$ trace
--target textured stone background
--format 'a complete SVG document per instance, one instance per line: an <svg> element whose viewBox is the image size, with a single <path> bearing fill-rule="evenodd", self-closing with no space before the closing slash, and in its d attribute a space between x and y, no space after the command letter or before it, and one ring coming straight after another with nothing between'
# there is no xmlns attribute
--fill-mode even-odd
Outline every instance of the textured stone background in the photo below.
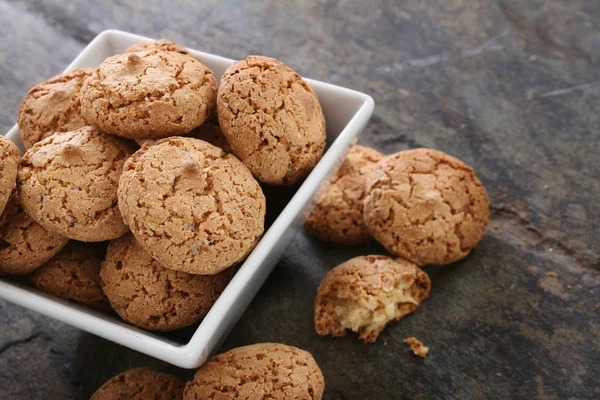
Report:
<svg viewBox="0 0 600 400"><path fill-rule="evenodd" d="M461 158L474 167L487 188L493 203L491 227L477 250L465 260L450 267L427 267L433 281L432 296L416 314L387 328L376 345L362 345L353 334L342 339L318 338L312 327L312 302L319 281L330 268L355 255L384 251L374 245L358 248L324 245L304 234L298 236L222 348L262 341L279 341L312 351L326 376L326 399L511 399L600 399L600 247L597 242L600 211L600 1L596 0L496 0L316 1L186 1L20 1L0 0L0 130L7 131L14 123L20 101L31 86L60 72L97 33L112 27L158 38L166 37L191 47L238 59L250 54L266 54L285 61L303 75L368 92L377 102L374 116L361 141L386 153L421 146L436 148ZM85 399L108 378L128 367L146 365L188 376L191 372L178 369L0 300L0 399ZM401 339L414 335L432 348L426 360L411 357Z"/></svg>

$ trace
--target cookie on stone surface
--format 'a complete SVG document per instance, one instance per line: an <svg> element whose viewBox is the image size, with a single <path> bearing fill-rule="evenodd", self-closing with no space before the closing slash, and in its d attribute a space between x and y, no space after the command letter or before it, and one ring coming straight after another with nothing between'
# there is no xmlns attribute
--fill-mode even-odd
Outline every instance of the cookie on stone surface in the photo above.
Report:
<svg viewBox="0 0 600 400"><path fill-rule="evenodd" d="M414 264L401 258L395 259L385 256L372 255L353 258L332 269L325 277L318 288L315 304L314 317L315 329L319 335L345 336L348 329L359 333L359 337L365 342L375 342L378 336L388 323L399 320L416 310L421 303L429 297L431 284L428 275Z"/></svg>
<svg viewBox="0 0 600 400"><path fill-rule="evenodd" d="M186 384L184 395L184 400L219 399L295 399L318 400L322 398L325 386L323 374L311 354L298 348L281 344L269 343L263 343L233 349L225 353L215 356L196 372L194 379ZM225 385L228 390L221 390Z"/></svg>
<svg viewBox="0 0 600 400"><path fill-rule="evenodd" d="M146 400L150 399L157 400L182 400L183 396L184 382L172 375L164 373L157 372L148 368L134 368L126 371L116 376L105 383L93 394L90 400Z"/></svg>
<svg viewBox="0 0 600 400"><path fill-rule="evenodd" d="M489 216L489 202L485 189L471 168L458 159L433 149L415 149L394 154L385 158L372 170L367 179L367 195L364 201L364 213L365 223L372 235L391 253L409 260L419 265L432 264L448 264L464 258L478 243L485 232Z"/></svg>
<svg viewBox="0 0 600 400"><path fill-rule="evenodd" d="M93 244L71 241L67 246L51 259L39 268L34 271L27 277L30 284L45 292L64 299L71 300L96 308L110 308L102 290L100 278L100 264L103 256Z"/></svg>
<svg viewBox="0 0 600 400"><path fill-rule="evenodd" d="M146 145L136 152L125 164L119 184L119 205L124 219L139 242L153 258L169 268L194 274L215 274L243 260L258 242L264 230L265 198L259 185L250 172L237 158L206 142L194 138L173 137L162 140L151 146Z"/></svg>
<svg viewBox="0 0 600 400"><path fill-rule="evenodd" d="M0 136L0 213L5 207L15 185L20 155L17 146L9 139L4 136Z"/></svg>
<svg viewBox="0 0 600 400"><path fill-rule="evenodd" d="M250 56L245 60L236 62L227 69L221 79L218 96L217 106L220 125L233 153L242 160L260 181L270 184L292 184L306 176L319 161L324 151L326 140L325 120L317 96L303 79L289 67L274 59L261 56Z"/></svg>
<svg viewBox="0 0 600 400"><path fill-rule="evenodd" d="M321 196L304 224L306 230L323 241L351 245L360 244L372 239L364 223L363 212L363 200L365 196L366 175L384 156L372 148L356 145L350 151L346 159L329 185Z"/></svg>
<svg viewBox="0 0 600 400"><path fill-rule="evenodd" d="M58 234L49 232L31 218L22 208L19 203L18 195L15 188L0 218L0 275L21 275L29 273L44 264L60 251L70 240Z"/></svg>
<svg viewBox="0 0 600 400"><path fill-rule="evenodd" d="M133 144L115 136L103 134L89 126L74 131L56 134L37 143L27 151L21 160L17 180L20 203L29 215L46 229L72 239L88 242L109 240L120 236L129 230L121 217L117 202L117 186L124 162L134 151Z"/></svg>
<svg viewBox="0 0 600 400"><path fill-rule="evenodd" d="M168 51L175 52L182 54L189 54L188 50L184 47L175 42L164 39L150 41L142 42L138 43L127 48L125 52L128 53L143 51L154 50Z"/></svg>
<svg viewBox="0 0 600 400"><path fill-rule="evenodd" d="M132 139L156 138L186 134L204 122L215 111L217 91L216 80L212 72L200 62L189 56L169 51L151 50L142 52L128 53L109 57L95 69L82 89L82 115L92 125L105 132Z"/></svg>
<svg viewBox="0 0 600 400"><path fill-rule="evenodd" d="M57 132L65 132L75 130L87 125L81 114L80 92L85 80L91 75L92 68L81 68L59 75L37 85L29 91L19 109L18 120L22 140L26 149L43 139Z"/></svg>
<svg viewBox="0 0 600 400"><path fill-rule="evenodd" d="M194 275L166 268L154 260L137 242L131 233L110 242L100 274L104 291L114 310L125 320L139 327L156 331L166 331L178 329L195 323L205 316L226 286L234 273L231 269L215 275Z"/></svg>

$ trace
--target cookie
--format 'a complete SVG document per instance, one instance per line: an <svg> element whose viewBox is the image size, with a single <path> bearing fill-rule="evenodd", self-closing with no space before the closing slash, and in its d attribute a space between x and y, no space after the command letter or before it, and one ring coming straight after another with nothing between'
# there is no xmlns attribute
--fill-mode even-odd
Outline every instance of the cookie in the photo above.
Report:
<svg viewBox="0 0 600 400"><path fill-rule="evenodd" d="M410 260L418 265L433 264L448 264L459 260L467 256L480 240L485 232L489 216L489 203L486 191L471 168L458 159L432 149L416 149L398 153L381 160L367 178L367 195L364 201L364 213L365 223L369 231L390 253Z"/></svg>
<svg viewBox="0 0 600 400"><path fill-rule="evenodd" d="M53 257L68 243L69 239L55 233L49 232L31 218L22 208L19 203L18 195L15 188L0 218L0 275L21 275L26 274L41 266Z"/></svg>
<svg viewBox="0 0 600 400"><path fill-rule="evenodd" d="M129 230L121 218L117 202L117 186L124 162L135 151L132 144L118 137L103 134L90 127L85 127L74 131L56 134L37 143L25 153L21 161L17 178L18 189L21 205L30 216L47 230L75 240L89 242L109 240L120 236Z"/></svg>
<svg viewBox="0 0 600 400"><path fill-rule="evenodd" d="M31 273L27 278L31 285L45 292L64 299L71 300L96 308L109 308L101 286L100 275L100 265L102 256L93 244L71 241L64 249L42 266Z"/></svg>
<svg viewBox="0 0 600 400"><path fill-rule="evenodd" d="M355 245L369 241L371 237L364 223L363 212L363 200L365 196L366 174L375 166L377 162L383 158L382 154L371 148L356 145L350 151L346 159L329 185L321 196L304 224L304 228L319 239L326 242L332 242L349 245Z"/></svg>
<svg viewBox="0 0 600 400"><path fill-rule="evenodd" d="M19 109L18 120L21 137L26 149L43 139L57 132L65 132L75 130L87 125L81 114L80 92L85 81L92 73L92 68L81 68L56 76L32 88L27 94Z"/></svg>
<svg viewBox="0 0 600 400"><path fill-rule="evenodd" d="M149 399L160 400L182 400L183 396L184 382L172 375L164 373L157 372L147 368L135 368L124 372L111 379L102 385L92 396L89 400L145 400Z"/></svg>
<svg viewBox="0 0 600 400"><path fill-rule="evenodd" d="M181 137L170 137L162 140L151 146L143 146L125 164L119 184L118 198L122 215L135 237L151 256L168 268L195 274L215 274L243 260L256 245L264 230L265 198L259 185L250 172L237 158L206 142L197 139Z"/></svg>
<svg viewBox="0 0 600 400"><path fill-rule="evenodd" d="M17 147L11 140L3 136L0 136L0 212L4 209L15 185L20 155Z"/></svg>
<svg viewBox="0 0 600 400"><path fill-rule="evenodd" d="M323 153L326 142L325 120L318 100L315 94L305 81L293 70L275 59L259 56L250 56L245 60L233 63L222 76L218 94L217 107L220 125L233 153L242 160L260 181L270 184L292 184L306 176L319 161Z"/></svg>
<svg viewBox="0 0 600 400"><path fill-rule="evenodd" d="M184 395L184 400L217 399L297 399L318 400L322 398L325 386L323 375L312 355L305 351L288 345L269 343L263 343L237 348L216 356L197 371L193 380L186 384Z"/></svg>
<svg viewBox="0 0 600 400"><path fill-rule="evenodd" d="M130 233L110 242L100 274L104 291L115 311L125 320L139 327L155 331L167 331L181 328L193 324L205 316L229 282L233 271L228 270L215 275L194 275L165 268L153 259L137 242Z"/></svg>
<svg viewBox="0 0 600 400"><path fill-rule="evenodd" d="M348 329L358 333L363 342L375 342L378 336L388 323L399 320L416 310L421 303L429 297L431 283L427 274L412 263L399 258L395 260L386 256L372 255L353 258L334 268L325 276L318 289L315 301L314 318L316 332L320 335L345 336Z"/></svg>
<svg viewBox="0 0 600 400"><path fill-rule="evenodd" d="M143 51L154 50L168 51L175 52L182 54L189 54L188 50L184 47L175 42L164 39L150 41L142 42L138 43L127 48L125 52L128 53Z"/></svg>
<svg viewBox="0 0 600 400"><path fill-rule="evenodd" d="M201 124L214 112L217 92L216 80L211 71L201 63L189 56L169 51L151 50L142 52L128 53L109 57L94 70L81 91L82 114L89 123L105 132L133 139L156 138L186 134Z"/></svg>
<svg viewBox="0 0 600 400"><path fill-rule="evenodd" d="M215 146L220 148L226 152L231 154L231 149L218 124L216 124L205 122L185 136L203 140ZM157 139L140 139L135 141L141 146L147 143L150 145L156 143Z"/></svg>

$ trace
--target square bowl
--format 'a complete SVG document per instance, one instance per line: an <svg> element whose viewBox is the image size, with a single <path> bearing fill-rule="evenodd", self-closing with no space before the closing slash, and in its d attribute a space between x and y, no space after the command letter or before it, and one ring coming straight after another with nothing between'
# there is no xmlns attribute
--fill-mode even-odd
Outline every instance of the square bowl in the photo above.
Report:
<svg viewBox="0 0 600 400"><path fill-rule="evenodd" d="M162 335L133 327L118 318L40 292L34 289L6 279L0 279L0 297L36 311L96 335L183 368L195 368L206 362L235 324L270 273L295 233L299 231L319 192L324 188L343 161L349 149L365 127L374 109L374 103L371 97L363 93L310 79L306 79L319 98L326 121L328 147L319 163L297 189L282 211L278 214L261 239L203 320L193 328L183 330L183 335ZM98 66L106 57L124 52L126 48L136 43L153 39L115 30L107 30L96 36L65 70L67 72L77 68ZM218 79L234 60L190 49L190 54L211 69ZM17 124L6 134L24 152Z"/></svg>

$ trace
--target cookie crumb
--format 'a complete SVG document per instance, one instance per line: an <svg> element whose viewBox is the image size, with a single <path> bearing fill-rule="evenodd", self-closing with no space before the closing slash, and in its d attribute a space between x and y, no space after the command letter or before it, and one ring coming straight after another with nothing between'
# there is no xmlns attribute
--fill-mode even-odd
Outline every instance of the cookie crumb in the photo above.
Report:
<svg viewBox="0 0 600 400"><path fill-rule="evenodd" d="M402 341L410 346L410 351L412 351L415 355L420 357L423 358L427 355L429 351L429 347L427 347L422 345L424 344L414 337L411 337L406 339Z"/></svg>
<svg viewBox="0 0 600 400"><path fill-rule="evenodd" d="M558 278L558 274L555 272L552 271L548 273L548 276L551 277Z"/></svg>
<svg viewBox="0 0 600 400"><path fill-rule="evenodd" d="M550 188L550 186L546 184L544 186L544 190L549 190Z"/></svg>
<svg viewBox="0 0 600 400"><path fill-rule="evenodd" d="M493 227L493 229L497 231L498 229L499 231L499 225L498 224L494 224Z"/></svg>

